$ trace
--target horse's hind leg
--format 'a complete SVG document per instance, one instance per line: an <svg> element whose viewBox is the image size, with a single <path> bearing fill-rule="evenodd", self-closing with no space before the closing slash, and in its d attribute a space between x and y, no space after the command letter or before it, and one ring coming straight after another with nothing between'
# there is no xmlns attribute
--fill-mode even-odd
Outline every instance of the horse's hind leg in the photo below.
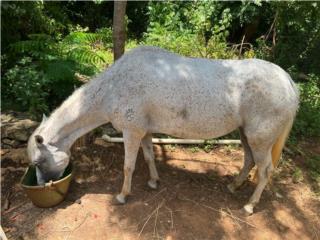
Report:
<svg viewBox="0 0 320 240"><path fill-rule="evenodd" d="M271 151L271 147L251 146L253 157L254 160L258 168L258 183L255 190L248 203L244 206L244 209L248 215L253 213L253 209L255 206L259 201L262 193L264 189L273 170Z"/></svg>
<svg viewBox="0 0 320 240"><path fill-rule="evenodd" d="M142 139L141 143L142 149L143 147L143 152L145 160L148 165L150 174L150 179L148 182L148 186L153 189L156 189L157 187L157 182L159 179L158 173L156 168L152 142L152 134L146 134L144 138Z"/></svg>
<svg viewBox="0 0 320 240"><path fill-rule="evenodd" d="M248 143L247 138L242 128L239 129L240 133L240 137L241 141L244 151L244 164L238 176L235 177L234 181L227 186L230 191L230 192L234 193L236 189L240 187L247 178L249 173L254 166L255 165L254 162L251 149Z"/></svg>
<svg viewBox="0 0 320 240"><path fill-rule="evenodd" d="M142 137L141 134L133 132L134 131L124 130L123 133L124 145L125 151L124 172L124 180L122 189L121 193L116 196L116 199L118 203L124 204L126 200L126 196L130 194L131 192L131 187L132 175L135 169L135 166L137 154L139 149Z"/></svg>

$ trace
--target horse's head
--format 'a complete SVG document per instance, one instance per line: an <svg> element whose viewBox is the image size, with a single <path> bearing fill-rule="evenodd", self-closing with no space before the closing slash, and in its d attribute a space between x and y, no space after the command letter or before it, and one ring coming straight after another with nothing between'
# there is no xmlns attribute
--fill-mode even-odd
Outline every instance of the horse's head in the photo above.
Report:
<svg viewBox="0 0 320 240"><path fill-rule="evenodd" d="M39 133L45 123L46 119L44 118L41 124L35 131L31 136L28 142L28 156L30 160L32 165L36 166L36 172L38 184L43 184L51 180L56 180L61 177L63 173L69 162L69 154L66 152L61 150L57 147L45 141L45 134L40 135Z"/></svg>

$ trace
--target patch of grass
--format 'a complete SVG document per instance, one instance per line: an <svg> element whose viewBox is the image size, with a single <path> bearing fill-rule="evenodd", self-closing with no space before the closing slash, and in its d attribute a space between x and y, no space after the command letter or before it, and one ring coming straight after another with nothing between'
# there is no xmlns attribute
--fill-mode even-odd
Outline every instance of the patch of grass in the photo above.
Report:
<svg viewBox="0 0 320 240"><path fill-rule="evenodd" d="M320 194L320 156L311 151L308 150L298 145L291 145L290 148L293 152L290 156L300 155L303 159L305 164L299 168L296 164L294 160L286 154L283 155L283 159L278 166L281 170L276 171L275 178L278 179L282 178L285 176L289 176L285 173L289 173L294 183L298 183L303 181L305 178L309 181L305 181L305 183L309 184L314 193Z"/></svg>
<svg viewBox="0 0 320 240"><path fill-rule="evenodd" d="M215 144L214 140L207 140L203 143L205 144L200 145L199 147L205 151L207 153L208 153L214 149L214 142Z"/></svg>
<svg viewBox="0 0 320 240"><path fill-rule="evenodd" d="M312 180L314 184L313 186L316 192L319 193L320 193L320 156L316 155L311 155L313 156L308 157L306 161L306 163L308 170L308 174Z"/></svg>
<svg viewBox="0 0 320 240"><path fill-rule="evenodd" d="M193 153L199 152L200 150L201 149L197 146L193 146L195 147L190 147L189 150Z"/></svg>
<svg viewBox="0 0 320 240"><path fill-rule="evenodd" d="M237 145L235 144L229 144L225 146L224 149L229 155L232 151L237 149Z"/></svg>
<svg viewBox="0 0 320 240"><path fill-rule="evenodd" d="M203 148L203 150L207 153L209 153L212 149L213 151L213 144L205 144Z"/></svg>
<svg viewBox="0 0 320 240"><path fill-rule="evenodd" d="M176 149L176 145L170 144L169 145L165 145L165 149L171 152L174 152Z"/></svg>
<svg viewBox="0 0 320 240"><path fill-rule="evenodd" d="M302 182L304 178L303 179L303 174L301 169L297 167L295 167L292 177L293 182L296 183Z"/></svg>

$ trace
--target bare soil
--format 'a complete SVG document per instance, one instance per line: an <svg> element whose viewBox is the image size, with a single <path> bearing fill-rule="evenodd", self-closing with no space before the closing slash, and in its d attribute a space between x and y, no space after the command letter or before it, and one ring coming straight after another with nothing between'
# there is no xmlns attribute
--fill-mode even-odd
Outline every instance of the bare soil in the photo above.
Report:
<svg viewBox="0 0 320 240"><path fill-rule="evenodd" d="M320 239L320 198L313 193L307 176L297 183L292 182L292 165L282 164L275 172L272 183L265 190L253 216L244 216L240 210L249 198L254 189L255 184L248 180L235 195L227 190L226 186L238 172L242 164L243 154L241 148L217 147L208 153L194 148L155 145L156 160L161 182L157 190L150 190L146 184L149 174L141 150L138 157L136 169L133 179L133 192L125 205L113 205L113 196L121 189L124 152L122 144L110 144L98 139L94 143L73 150L73 163L75 170L75 177L67 197L64 202L54 208L46 209L37 208L29 201L19 185L19 181L27 165L26 149L1 150L2 160L1 172L2 197L1 208L2 226L9 239L50 239L54 240L65 239L105 239L109 240L124 239L181 239L185 240L200 239ZM303 156L297 155L292 157L292 163L302 166L303 174L306 175L303 165ZM319 146L313 146L315 152L319 151Z"/></svg>

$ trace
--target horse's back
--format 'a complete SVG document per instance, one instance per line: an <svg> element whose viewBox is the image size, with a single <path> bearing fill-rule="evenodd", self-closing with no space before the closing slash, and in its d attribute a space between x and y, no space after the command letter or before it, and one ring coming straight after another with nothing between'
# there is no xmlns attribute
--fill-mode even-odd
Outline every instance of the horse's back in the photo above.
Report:
<svg viewBox="0 0 320 240"><path fill-rule="evenodd" d="M241 108L241 105L261 104L261 108L265 104L276 107L281 105L295 108L298 101L298 97L296 88L290 77L285 71L275 64L262 60L256 59L234 60L212 60L200 58L190 58L181 56L156 47L141 47L132 51L128 57L127 66L129 78L125 80L127 88L133 93L138 92L138 99L142 96L148 97L149 101L153 99L157 102L172 104L183 103L191 106L199 104L204 105L208 102L216 109L220 105L224 103L225 107L232 106Z"/></svg>

